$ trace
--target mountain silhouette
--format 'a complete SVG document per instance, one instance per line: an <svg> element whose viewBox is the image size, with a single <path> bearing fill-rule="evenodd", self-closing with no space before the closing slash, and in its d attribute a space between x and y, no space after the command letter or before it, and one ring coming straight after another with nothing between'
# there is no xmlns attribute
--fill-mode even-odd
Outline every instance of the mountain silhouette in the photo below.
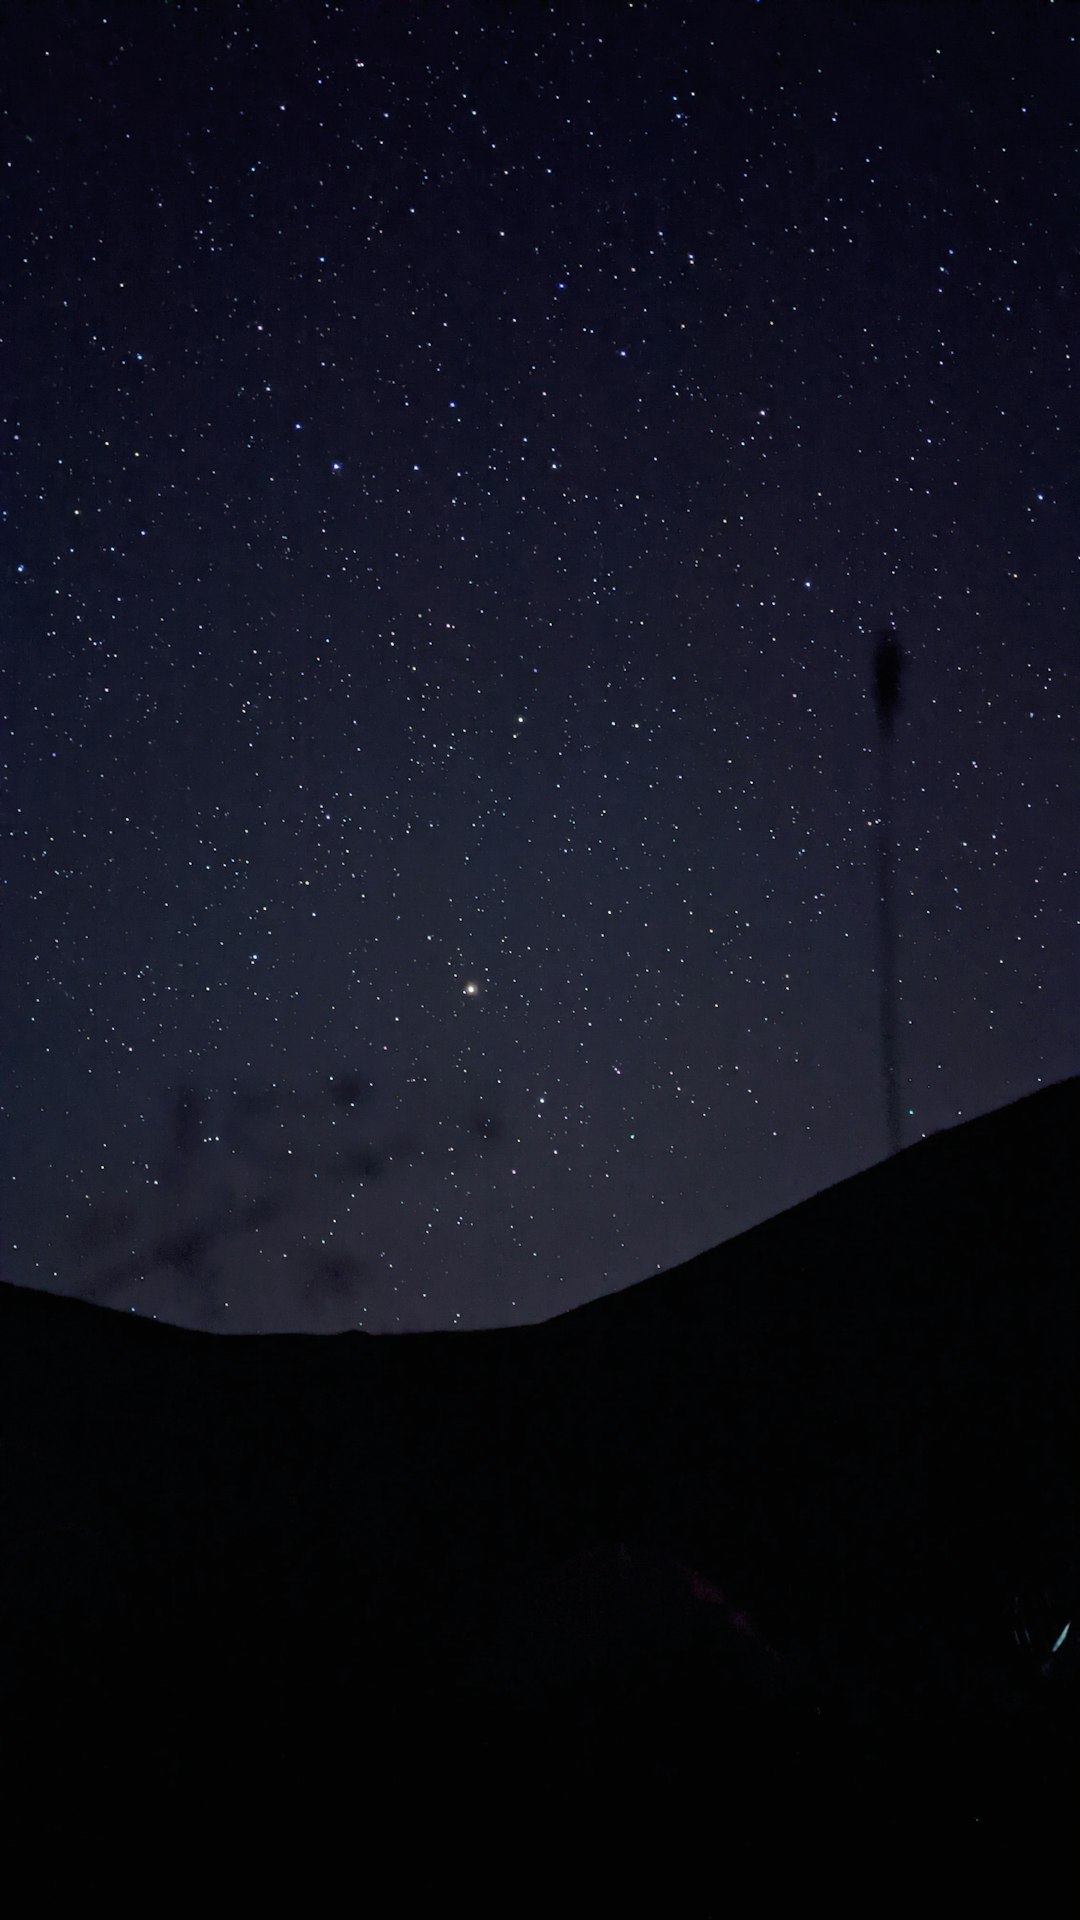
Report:
<svg viewBox="0 0 1080 1920"><path fill-rule="evenodd" d="M0 1285L0 1726L5 1769L28 1790L127 1794L151 1779L165 1792L227 1776L234 1797L299 1764L363 1799L404 1778L445 1795L465 1774L485 1806L528 1793L635 1794L691 1822L736 1799L769 1803L825 1777L881 1807L897 1804L897 1780L960 1823L1036 1789L1049 1805L1075 1742L1078 1550L1074 1416L1077 1382L1078 1079L921 1143L687 1263L537 1326L466 1333L236 1337L197 1333L36 1290Z"/></svg>

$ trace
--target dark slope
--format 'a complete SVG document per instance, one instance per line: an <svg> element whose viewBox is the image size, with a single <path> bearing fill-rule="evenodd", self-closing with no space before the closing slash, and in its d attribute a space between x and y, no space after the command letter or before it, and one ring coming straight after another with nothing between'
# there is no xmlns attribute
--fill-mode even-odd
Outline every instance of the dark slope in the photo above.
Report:
<svg viewBox="0 0 1080 1920"><path fill-rule="evenodd" d="M1067 1656L1017 1650L1013 1625L1052 1641L1076 1594L1077 1155L1080 1082L1069 1082L931 1140L675 1270L535 1328L460 1335L222 1338L188 1332L33 1291L0 1286L0 1677L5 1765L27 1782L130 1793L138 1779L201 1780L224 1767L236 1795L267 1769L350 1783L408 1779L411 1803L463 1773L534 1794L559 1780L587 1796L629 1788L714 1808L718 1769L776 1800L779 1758L801 1777L848 1765L872 1783L883 1756L931 1781L931 1748L965 1771L958 1807L1037 1774L1045 1742L1071 1738L1073 1695Z"/></svg>

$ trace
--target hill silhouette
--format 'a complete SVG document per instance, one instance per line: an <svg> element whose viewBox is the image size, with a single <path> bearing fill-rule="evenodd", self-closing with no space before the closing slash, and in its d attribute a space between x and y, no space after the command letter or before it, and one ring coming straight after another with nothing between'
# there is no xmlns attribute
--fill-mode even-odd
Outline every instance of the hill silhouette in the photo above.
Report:
<svg viewBox="0 0 1080 1920"><path fill-rule="evenodd" d="M1079 1570L1075 1467L1079 1080L1070 1080L920 1144L677 1268L532 1328L400 1336L210 1336L28 1289L0 1285L0 1498L5 1549L0 1597L0 1734L6 1771L27 1793L126 1796L151 1779L165 1793L227 1777L234 1797L300 1766L334 1789L379 1797L392 1779L443 1799L464 1774L483 1805L548 1793L665 1807L684 1824L716 1819L717 1804L807 1793L824 1777L879 1809L943 1809L960 1824L1061 1791L1062 1754L1076 1755L1075 1625L1068 1635Z"/></svg>

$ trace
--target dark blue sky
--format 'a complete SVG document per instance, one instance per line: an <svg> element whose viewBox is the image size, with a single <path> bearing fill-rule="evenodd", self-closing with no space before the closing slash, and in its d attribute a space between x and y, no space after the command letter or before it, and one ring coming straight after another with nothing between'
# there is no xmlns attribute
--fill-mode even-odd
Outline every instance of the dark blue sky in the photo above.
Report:
<svg viewBox="0 0 1080 1920"><path fill-rule="evenodd" d="M884 1155L876 966L874 634L894 620L906 653L905 699L896 734L899 1060L908 1139L1080 1069L1077 969L1078 467L1080 13L1074 7L857 5L52 5L6 11L6 64L19 75L4 121L5 540L4 1276L217 1329L467 1326L537 1320L692 1255Z"/></svg>

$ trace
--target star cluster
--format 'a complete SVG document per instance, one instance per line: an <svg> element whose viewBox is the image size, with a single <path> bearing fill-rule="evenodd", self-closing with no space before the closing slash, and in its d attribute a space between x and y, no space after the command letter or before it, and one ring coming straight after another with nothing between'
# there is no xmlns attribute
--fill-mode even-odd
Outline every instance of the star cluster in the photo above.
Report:
<svg viewBox="0 0 1080 1920"><path fill-rule="evenodd" d="M462 1327L539 1319L675 1263L883 1156L874 861L879 799L872 638L894 622L907 662L895 746L898 1063L908 1140L1076 1071L1077 584L1076 358L1080 21L1068 7L580 5L62 7L43 1L5 29L21 78L7 110L6 757L5 1275L220 1330Z"/></svg>

